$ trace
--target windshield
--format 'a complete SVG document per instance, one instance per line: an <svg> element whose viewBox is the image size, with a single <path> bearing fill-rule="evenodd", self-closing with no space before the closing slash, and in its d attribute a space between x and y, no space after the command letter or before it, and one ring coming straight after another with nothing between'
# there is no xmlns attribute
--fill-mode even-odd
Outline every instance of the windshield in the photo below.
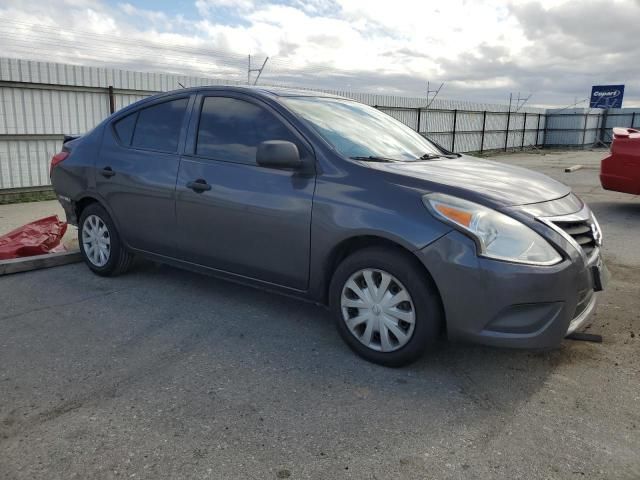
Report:
<svg viewBox="0 0 640 480"><path fill-rule="evenodd" d="M312 124L316 131L341 154L347 157L368 157L404 161L414 161L427 154L442 155L441 151L421 135L400 122L374 108L354 101L317 97L287 97L281 99L291 110Z"/></svg>

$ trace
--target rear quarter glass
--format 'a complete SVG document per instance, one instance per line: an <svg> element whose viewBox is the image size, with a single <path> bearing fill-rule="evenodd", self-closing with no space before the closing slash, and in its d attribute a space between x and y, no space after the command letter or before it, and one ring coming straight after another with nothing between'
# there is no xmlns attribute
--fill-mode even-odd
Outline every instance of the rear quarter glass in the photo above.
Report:
<svg viewBox="0 0 640 480"><path fill-rule="evenodd" d="M135 112L115 122L114 127L117 136L120 141L123 145L130 145L132 138L138 113L139 112Z"/></svg>

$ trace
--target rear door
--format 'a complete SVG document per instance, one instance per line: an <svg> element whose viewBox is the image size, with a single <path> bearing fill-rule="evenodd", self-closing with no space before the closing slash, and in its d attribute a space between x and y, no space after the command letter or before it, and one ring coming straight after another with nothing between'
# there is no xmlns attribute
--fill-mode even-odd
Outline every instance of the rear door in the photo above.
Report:
<svg viewBox="0 0 640 480"><path fill-rule="evenodd" d="M257 144L267 140L287 140L296 144L303 158L314 166L312 149L291 125L266 104L249 96L229 93L211 93L196 98L187 146L178 172L176 211L179 236L178 249L180 257L188 261L221 270L301 290L306 289L308 283L311 213L316 174L261 167L256 164ZM198 187L194 191L192 182L206 184L206 190Z"/></svg>
<svg viewBox="0 0 640 480"><path fill-rule="evenodd" d="M179 162L179 151L186 135L187 117L190 95L184 95L161 99L113 122L106 129L99 158L96 164L96 188L110 208L122 236L131 247L159 254L173 256L175 252L175 186Z"/></svg>

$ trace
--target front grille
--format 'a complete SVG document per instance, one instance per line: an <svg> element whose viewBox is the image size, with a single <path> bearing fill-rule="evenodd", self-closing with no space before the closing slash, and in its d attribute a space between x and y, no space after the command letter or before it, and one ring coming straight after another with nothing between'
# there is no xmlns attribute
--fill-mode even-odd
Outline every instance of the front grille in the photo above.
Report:
<svg viewBox="0 0 640 480"><path fill-rule="evenodd" d="M585 253L587 257L590 257L597 245L596 239L594 233L595 229L591 220L583 220L579 221L554 221L555 225L561 229L574 239L578 243Z"/></svg>

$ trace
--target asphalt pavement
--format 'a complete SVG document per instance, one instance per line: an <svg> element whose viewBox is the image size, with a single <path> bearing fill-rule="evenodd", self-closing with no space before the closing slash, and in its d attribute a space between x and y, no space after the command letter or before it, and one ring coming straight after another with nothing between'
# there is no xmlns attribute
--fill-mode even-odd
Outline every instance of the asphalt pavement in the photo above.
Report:
<svg viewBox="0 0 640 480"><path fill-rule="evenodd" d="M0 277L0 479L279 479L283 478L426 479L639 479L640 471L640 199L599 189L596 165L603 151L496 156L496 160L533 167L571 184L596 212L606 234L605 255L613 278L587 331L604 335L602 344L566 340L560 349L546 352L517 351L446 343L414 365L396 370L369 364L352 354L340 339L326 310L306 303L164 266L140 261L128 275L110 279L95 276L82 264ZM566 175L562 168L579 163L587 167Z"/></svg>

